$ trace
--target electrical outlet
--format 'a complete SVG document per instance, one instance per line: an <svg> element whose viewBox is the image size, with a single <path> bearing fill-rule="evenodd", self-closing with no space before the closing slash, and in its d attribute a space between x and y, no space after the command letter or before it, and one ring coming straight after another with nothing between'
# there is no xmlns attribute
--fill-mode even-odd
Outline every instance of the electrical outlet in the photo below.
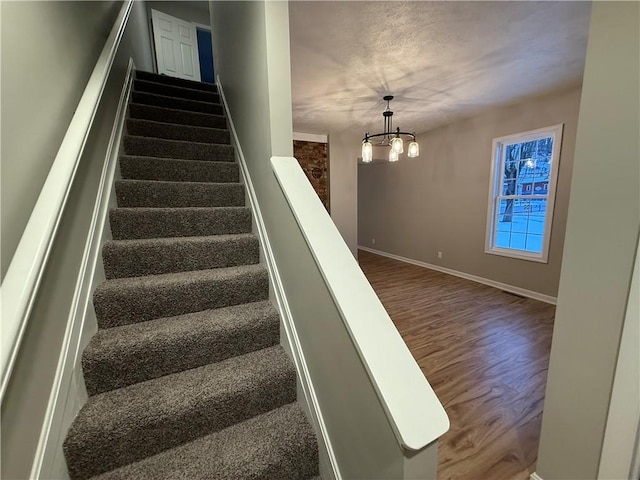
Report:
<svg viewBox="0 0 640 480"><path fill-rule="evenodd" d="M375 238L372 238L372 239L371 243L374 244L375 244Z"/></svg>
<svg viewBox="0 0 640 480"><path fill-rule="evenodd" d="M439 251L437 253L437 258L441 259L443 254L441 253L443 252Z"/></svg>

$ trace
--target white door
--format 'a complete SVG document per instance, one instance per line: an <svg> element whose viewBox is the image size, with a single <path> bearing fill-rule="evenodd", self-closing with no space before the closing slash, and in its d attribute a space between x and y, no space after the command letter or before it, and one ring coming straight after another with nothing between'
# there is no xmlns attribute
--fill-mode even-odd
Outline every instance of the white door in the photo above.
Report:
<svg viewBox="0 0 640 480"><path fill-rule="evenodd" d="M185 21L152 9L152 24L157 63L158 73L170 76L197 81L201 80L200 74L197 42L195 25Z"/></svg>

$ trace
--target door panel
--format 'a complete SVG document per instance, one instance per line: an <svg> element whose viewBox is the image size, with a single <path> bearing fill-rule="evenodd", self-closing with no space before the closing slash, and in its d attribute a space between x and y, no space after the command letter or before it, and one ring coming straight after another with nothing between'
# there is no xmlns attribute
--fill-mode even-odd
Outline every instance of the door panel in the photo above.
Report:
<svg viewBox="0 0 640 480"><path fill-rule="evenodd" d="M198 50L195 25L152 9L152 23L158 73L191 80L200 81Z"/></svg>
<svg viewBox="0 0 640 480"><path fill-rule="evenodd" d="M192 47L183 43L180 44L182 60L184 68L185 75L194 76L194 71L192 57Z"/></svg>
<svg viewBox="0 0 640 480"><path fill-rule="evenodd" d="M161 43L162 47L157 53L162 56L164 68L164 72L160 73L171 73L176 74L176 65L174 53L173 48L173 42L171 38L165 37L161 37Z"/></svg>

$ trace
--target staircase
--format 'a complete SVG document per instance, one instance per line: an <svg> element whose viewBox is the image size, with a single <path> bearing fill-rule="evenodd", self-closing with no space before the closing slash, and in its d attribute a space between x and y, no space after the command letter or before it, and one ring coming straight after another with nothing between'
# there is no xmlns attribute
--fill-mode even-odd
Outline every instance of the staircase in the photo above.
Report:
<svg viewBox="0 0 640 480"><path fill-rule="evenodd" d="M95 289L93 301L99 329L83 353L82 366L89 399L73 422L63 446L71 479L224 479L305 480L318 476L318 454L316 438L296 400L296 371L279 343L279 315L268 300L269 282L266 270L259 264L259 240L251 231L251 210L245 206L245 193L215 86L138 71L134 82L119 163L122 179L116 181L117 208L111 209L109 218L113 239L103 246L103 262L107 280Z"/></svg>

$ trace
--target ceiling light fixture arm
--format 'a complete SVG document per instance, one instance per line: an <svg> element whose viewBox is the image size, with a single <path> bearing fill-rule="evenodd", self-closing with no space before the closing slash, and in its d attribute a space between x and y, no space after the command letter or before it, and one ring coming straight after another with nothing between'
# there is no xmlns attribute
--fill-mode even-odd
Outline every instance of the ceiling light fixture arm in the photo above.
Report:
<svg viewBox="0 0 640 480"><path fill-rule="evenodd" d="M407 136L410 140L415 141L415 134L413 133L400 131L399 126L395 132L385 132L381 133L373 134L366 133L362 141L367 141L370 139L378 137L391 137L389 138L400 136ZM388 146L388 143L381 143L378 145Z"/></svg>

